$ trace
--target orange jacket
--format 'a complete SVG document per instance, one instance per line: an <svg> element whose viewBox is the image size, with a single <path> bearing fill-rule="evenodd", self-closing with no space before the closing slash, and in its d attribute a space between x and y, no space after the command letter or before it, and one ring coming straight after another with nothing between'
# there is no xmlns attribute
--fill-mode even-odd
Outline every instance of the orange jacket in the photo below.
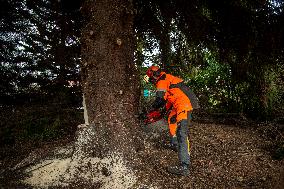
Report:
<svg viewBox="0 0 284 189"><path fill-rule="evenodd" d="M197 98L194 96L196 99L190 97L192 97L193 96L190 91L188 87L183 84L183 80L177 77L170 74L166 74L165 72L161 72L161 74L156 83L157 93L158 94L163 94L163 99L167 101L168 103L172 104L174 108L178 111L182 109L189 111L193 110L193 106L194 105L194 108L199 108L197 107L198 105ZM196 102L193 103L193 105L192 104L191 100Z"/></svg>

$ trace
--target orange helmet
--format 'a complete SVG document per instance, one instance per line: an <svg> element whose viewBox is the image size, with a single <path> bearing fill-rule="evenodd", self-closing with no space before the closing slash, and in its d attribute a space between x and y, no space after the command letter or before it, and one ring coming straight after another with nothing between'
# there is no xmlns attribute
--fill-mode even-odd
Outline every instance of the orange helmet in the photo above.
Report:
<svg viewBox="0 0 284 189"><path fill-rule="evenodd" d="M146 79L143 79L147 82L149 81L153 84L155 84L157 80L157 77L159 77L161 73L161 71L159 67L157 66L151 66L147 69L146 73L147 77L146 75Z"/></svg>
<svg viewBox="0 0 284 189"><path fill-rule="evenodd" d="M158 77L160 75L161 71L159 67L157 66L151 66L147 69L146 74L149 78L153 78L153 76Z"/></svg>

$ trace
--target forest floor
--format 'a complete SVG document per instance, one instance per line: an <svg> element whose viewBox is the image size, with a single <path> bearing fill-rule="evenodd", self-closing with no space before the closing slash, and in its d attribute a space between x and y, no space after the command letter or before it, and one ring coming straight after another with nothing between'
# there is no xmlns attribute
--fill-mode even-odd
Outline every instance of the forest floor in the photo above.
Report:
<svg viewBox="0 0 284 189"><path fill-rule="evenodd" d="M178 161L176 152L170 150L163 147L164 145L163 137L160 136L152 140L152 145L149 145L148 153L144 153L144 158L148 160L149 165L143 171L141 177L150 183L154 183L161 188L178 188L182 189L189 188L259 188L284 189L284 160L277 160L273 159L273 152L275 141L271 137L271 130L268 131L269 125L264 124L262 125L230 125L210 123L193 123L190 130L191 144L192 142L190 175L186 177L174 176L166 172L166 167L170 165L175 165ZM143 175L146 171L147 176Z"/></svg>
<svg viewBox="0 0 284 189"><path fill-rule="evenodd" d="M275 159L273 155L275 148L277 134L272 130L274 126L267 124L233 123L235 124L194 121L190 129L190 139L192 144L191 153L190 176L176 176L169 174L166 170L166 166L178 164L177 153L167 148L168 138L167 127L163 121L160 121L145 127L145 150L138 152L138 156L144 160L145 166L137 168L138 181L143 184L136 187L142 189L170 189L229 188L251 188L284 189L284 159ZM12 156L9 152L6 157L1 159L0 166L0 188L47 188L49 184L57 182L53 170L49 172L49 166L56 164L61 167L63 172L66 168L66 162L58 161L69 156L72 150L72 140L67 139L60 141L46 144L40 148L32 151L26 150L27 153L21 153L24 149L1 149L3 155L3 150L18 152ZM283 129L283 125L276 125L277 128ZM58 168L57 173L61 173Z"/></svg>

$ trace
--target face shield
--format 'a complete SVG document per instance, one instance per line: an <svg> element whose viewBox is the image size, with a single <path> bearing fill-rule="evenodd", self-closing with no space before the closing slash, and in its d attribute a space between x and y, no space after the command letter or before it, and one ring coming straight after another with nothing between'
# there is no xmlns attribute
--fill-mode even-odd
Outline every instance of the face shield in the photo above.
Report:
<svg viewBox="0 0 284 189"><path fill-rule="evenodd" d="M143 77L143 80L147 83L148 83L150 78L148 77L150 76L146 75Z"/></svg>
<svg viewBox="0 0 284 189"><path fill-rule="evenodd" d="M145 75L143 78L143 80L147 83L155 84L157 80L153 77L149 78L149 76Z"/></svg>

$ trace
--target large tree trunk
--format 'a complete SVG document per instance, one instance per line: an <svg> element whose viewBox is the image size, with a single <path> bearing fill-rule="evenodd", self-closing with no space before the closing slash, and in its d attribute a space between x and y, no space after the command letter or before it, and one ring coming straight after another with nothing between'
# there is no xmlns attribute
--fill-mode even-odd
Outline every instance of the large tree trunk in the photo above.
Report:
<svg viewBox="0 0 284 189"><path fill-rule="evenodd" d="M139 95L137 95L138 87L138 79L136 69L134 63L133 10L128 0L98 0L84 4L83 13L90 19L82 32L82 54L83 86L90 123L95 123L124 122L127 120L134 120L133 116L137 110L137 99L139 99Z"/></svg>
<svg viewBox="0 0 284 189"><path fill-rule="evenodd" d="M68 183L76 184L77 187L96 186L99 188L130 188L135 182L135 176L131 168L136 160L135 155L137 148L133 143L137 143L138 120L136 115L138 110L139 96L140 92L139 87L139 79L134 63L133 11L131 1L127 0L100 0L90 1L83 3L82 10L86 25L82 28L82 36L81 40L82 48L82 83L86 110L85 113L85 118L89 125L78 132L71 166L69 170ZM90 172L91 177L87 176Z"/></svg>

